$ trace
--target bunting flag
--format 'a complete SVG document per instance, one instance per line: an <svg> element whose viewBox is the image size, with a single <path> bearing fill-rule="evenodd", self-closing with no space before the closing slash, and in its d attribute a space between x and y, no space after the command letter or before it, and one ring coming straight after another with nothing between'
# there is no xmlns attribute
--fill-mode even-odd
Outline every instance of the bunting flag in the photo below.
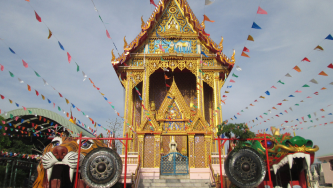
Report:
<svg viewBox="0 0 333 188"><path fill-rule="evenodd" d="M61 49L64 50L65 50L62 44L58 41L58 43Z"/></svg>
<svg viewBox="0 0 333 188"><path fill-rule="evenodd" d="M24 83L24 81L19 78L18 79L20 83Z"/></svg>
<svg viewBox="0 0 333 188"><path fill-rule="evenodd" d="M167 77L167 75L164 75L166 80L169 79L171 78Z"/></svg>
<svg viewBox="0 0 333 188"><path fill-rule="evenodd" d="M278 89L274 86L270 87L276 89Z"/></svg>
<svg viewBox="0 0 333 188"><path fill-rule="evenodd" d="M9 71L10 76L13 77L14 77L14 74L13 73Z"/></svg>
<svg viewBox="0 0 333 188"><path fill-rule="evenodd" d="M232 76L238 78L238 76L233 73Z"/></svg>
<svg viewBox="0 0 333 188"><path fill-rule="evenodd" d="M289 97L295 97L293 95L289 95Z"/></svg>
<svg viewBox="0 0 333 188"><path fill-rule="evenodd" d="M3 71L4 71L4 66L0 64L0 70Z"/></svg>
<svg viewBox="0 0 333 188"><path fill-rule="evenodd" d="M230 78L230 82L235 83L235 81L231 79Z"/></svg>
<svg viewBox="0 0 333 188"><path fill-rule="evenodd" d="M333 40L333 38L331 34L330 34L324 39Z"/></svg>
<svg viewBox="0 0 333 188"><path fill-rule="evenodd" d="M301 72L301 69L297 66L296 65L293 69L297 71L297 72Z"/></svg>
<svg viewBox="0 0 333 188"><path fill-rule="evenodd" d="M150 4L153 4L156 8L157 6L154 2L154 0L150 0Z"/></svg>
<svg viewBox="0 0 333 188"><path fill-rule="evenodd" d="M71 61L71 54L70 56L69 52L67 52L68 60L69 64Z"/></svg>
<svg viewBox="0 0 333 188"><path fill-rule="evenodd" d="M249 56L243 51L241 54L241 56L247 57L250 58L250 56Z"/></svg>
<svg viewBox="0 0 333 188"><path fill-rule="evenodd" d="M288 73L284 76L289 77L293 77Z"/></svg>
<svg viewBox="0 0 333 188"><path fill-rule="evenodd" d="M305 61L310 62L310 60L306 57L301 61Z"/></svg>
<svg viewBox="0 0 333 188"><path fill-rule="evenodd" d="M250 35L249 34L247 40L252 41L254 41L253 37Z"/></svg>
<svg viewBox="0 0 333 188"><path fill-rule="evenodd" d="M312 79L309 81L315 84L319 84L318 83L315 79Z"/></svg>
<svg viewBox="0 0 333 188"><path fill-rule="evenodd" d="M296 90L295 92L297 93L301 93L303 91Z"/></svg>
<svg viewBox="0 0 333 188"><path fill-rule="evenodd" d="M265 97L263 96L258 97L261 98L265 99Z"/></svg>
<svg viewBox="0 0 333 188"><path fill-rule="evenodd" d="M108 31L109 30L106 30L106 34L109 39L111 39L110 35Z"/></svg>
<svg viewBox="0 0 333 188"><path fill-rule="evenodd" d="M216 21L210 20L204 13L203 17L204 17L203 21L214 22Z"/></svg>
<svg viewBox="0 0 333 188"><path fill-rule="evenodd" d="M314 48L314 50L323 51L324 49L320 46L318 44L318 46Z"/></svg>
<svg viewBox="0 0 333 188"><path fill-rule="evenodd" d="M306 84L301 87L310 87L310 86Z"/></svg>
<svg viewBox="0 0 333 188"><path fill-rule="evenodd" d="M166 84L166 87L170 87L170 85Z"/></svg>
<svg viewBox="0 0 333 188"><path fill-rule="evenodd" d="M258 9L257 14L266 14L268 13L259 6Z"/></svg>
<svg viewBox="0 0 333 188"><path fill-rule="evenodd" d="M34 71L37 77L42 77L35 71Z"/></svg>
<svg viewBox="0 0 333 188"><path fill-rule="evenodd" d="M77 72L79 72L79 65L75 62L77 66Z"/></svg>
<svg viewBox="0 0 333 188"><path fill-rule="evenodd" d="M209 5L213 3L215 1L205 0L205 5Z"/></svg>
<svg viewBox="0 0 333 188"><path fill-rule="evenodd" d="M270 95L270 92L268 91L266 91L265 94Z"/></svg>
<svg viewBox="0 0 333 188"><path fill-rule="evenodd" d="M248 48L244 47L243 50L245 52L250 52Z"/></svg>
<svg viewBox="0 0 333 188"><path fill-rule="evenodd" d="M318 74L324 76L329 76L323 71L322 71Z"/></svg>
<svg viewBox="0 0 333 188"><path fill-rule="evenodd" d="M238 71L242 71L241 66L240 68L237 64L236 69Z"/></svg>
<svg viewBox="0 0 333 188"><path fill-rule="evenodd" d="M16 53L9 47L9 50L14 54Z"/></svg>
<svg viewBox="0 0 333 188"><path fill-rule="evenodd" d="M251 28L256 29L261 29L260 25L259 27L254 21L253 24Z"/></svg>
<svg viewBox="0 0 333 188"><path fill-rule="evenodd" d="M205 57L209 57L202 51L201 50L201 54L205 56Z"/></svg>
<svg viewBox="0 0 333 188"><path fill-rule="evenodd" d="M43 79L44 85L44 86L49 84Z"/></svg>
<svg viewBox="0 0 333 188"><path fill-rule="evenodd" d="M25 68L28 68L28 63L27 63L23 60L22 59L23 65Z"/></svg>
<svg viewBox="0 0 333 188"><path fill-rule="evenodd" d="M43 100L45 100L45 96L43 95L41 95Z"/></svg>
<svg viewBox="0 0 333 188"><path fill-rule="evenodd" d="M31 89L30 85L27 85L28 91L31 91Z"/></svg>
<svg viewBox="0 0 333 188"><path fill-rule="evenodd" d="M277 105L282 105L282 103L278 103Z"/></svg>
<svg viewBox="0 0 333 188"><path fill-rule="evenodd" d="M322 88L321 89L321 90L325 90L328 89L324 87Z"/></svg>
<svg viewBox="0 0 333 188"><path fill-rule="evenodd" d="M40 23L41 21L41 17L36 13L38 12L34 11L35 13L36 18Z"/></svg>
<svg viewBox="0 0 333 188"><path fill-rule="evenodd" d="M285 84L285 83L280 80L279 79L278 83Z"/></svg>

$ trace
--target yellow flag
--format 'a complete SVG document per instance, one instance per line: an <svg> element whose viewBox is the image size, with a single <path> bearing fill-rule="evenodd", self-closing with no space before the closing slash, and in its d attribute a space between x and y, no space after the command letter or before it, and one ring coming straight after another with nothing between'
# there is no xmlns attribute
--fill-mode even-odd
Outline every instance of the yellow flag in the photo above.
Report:
<svg viewBox="0 0 333 188"><path fill-rule="evenodd" d="M49 34L48 39L50 39L52 35L52 33L49 28Z"/></svg>
<svg viewBox="0 0 333 188"><path fill-rule="evenodd" d="M252 41L254 41L253 37L250 35L249 34L247 40Z"/></svg>
<svg viewBox="0 0 333 188"><path fill-rule="evenodd" d="M44 95L41 95L43 100L45 100L45 99Z"/></svg>
<svg viewBox="0 0 333 188"><path fill-rule="evenodd" d="M263 96L258 97L261 98L265 99L265 97Z"/></svg>
<svg viewBox="0 0 333 188"><path fill-rule="evenodd" d="M69 104L69 100L65 98L67 104Z"/></svg>
<svg viewBox="0 0 333 188"><path fill-rule="evenodd" d="M318 44L318 46L314 48L314 50L323 51L324 49L320 46Z"/></svg>
<svg viewBox="0 0 333 188"><path fill-rule="evenodd" d="M12 100L9 99L9 102L12 103Z"/></svg>
<svg viewBox="0 0 333 188"><path fill-rule="evenodd" d="M102 93L100 94L104 96L104 94Z"/></svg>

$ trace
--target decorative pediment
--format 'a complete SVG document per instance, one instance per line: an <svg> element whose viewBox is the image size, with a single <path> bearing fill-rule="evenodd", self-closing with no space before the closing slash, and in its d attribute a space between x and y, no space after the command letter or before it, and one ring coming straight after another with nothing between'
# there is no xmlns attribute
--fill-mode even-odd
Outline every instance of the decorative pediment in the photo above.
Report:
<svg viewBox="0 0 333 188"><path fill-rule="evenodd" d="M152 115L145 115L146 118L145 119L141 124L139 127L138 131L158 131L159 128L159 124L158 123Z"/></svg>
<svg viewBox="0 0 333 188"><path fill-rule="evenodd" d="M181 119L185 121L190 119L190 109L187 105L174 80L173 81L170 88L161 105L157 113L157 120L166 119L172 119L174 120Z"/></svg>

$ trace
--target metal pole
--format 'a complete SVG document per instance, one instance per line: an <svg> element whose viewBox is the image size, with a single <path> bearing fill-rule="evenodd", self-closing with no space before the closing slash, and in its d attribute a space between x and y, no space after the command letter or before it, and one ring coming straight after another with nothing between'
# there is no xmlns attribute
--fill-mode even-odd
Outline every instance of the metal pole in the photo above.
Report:
<svg viewBox="0 0 333 188"><path fill-rule="evenodd" d="M17 168L17 162L18 162L17 160L15 164L15 168L14 181L14 188L16 187L16 182Z"/></svg>
<svg viewBox="0 0 333 188"><path fill-rule="evenodd" d="M220 172L220 184L221 188L223 187L223 183L222 170L221 155L221 145L220 141L218 141L219 153L219 158Z"/></svg>
<svg viewBox="0 0 333 188"><path fill-rule="evenodd" d="M13 163L16 161L14 160L10 161L12 162L12 167L10 178L9 188L10 186L11 188L12 179L12 175L14 170L13 167L14 169L14 164Z"/></svg>
<svg viewBox="0 0 333 188"><path fill-rule="evenodd" d="M79 141L78 156L77 166L76 173L75 184L75 188L77 188L78 178L79 170L80 158L81 146L82 132L80 132Z"/></svg>
<svg viewBox="0 0 333 188"><path fill-rule="evenodd" d="M268 186L272 187L273 186L271 178L270 168L269 164L268 153L268 149L266 148L266 160L268 173L269 177L269 181L270 185ZM266 134L264 135L265 137L264 138L265 144L267 148L267 141Z"/></svg>
<svg viewBox="0 0 333 188"><path fill-rule="evenodd" d="M28 182L30 183L31 179L32 172L33 166L33 164L31 162L30 169Z"/></svg>
<svg viewBox="0 0 333 188"><path fill-rule="evenodd" d="M3 187L5 188L6 184L7 177L9 165L8 159L6 162L6 166L5 177L3 178L5 178L3 183Z"/></svg>
<svg viewBox="0 0 333 188"><path fill-rule="evenodd" d="M127 172L127 153L128 139L127 140L128 136L128 133L126 133L126 137L125 148L125 165L124 180L124 188L126 188L126 184Z"/></svg>

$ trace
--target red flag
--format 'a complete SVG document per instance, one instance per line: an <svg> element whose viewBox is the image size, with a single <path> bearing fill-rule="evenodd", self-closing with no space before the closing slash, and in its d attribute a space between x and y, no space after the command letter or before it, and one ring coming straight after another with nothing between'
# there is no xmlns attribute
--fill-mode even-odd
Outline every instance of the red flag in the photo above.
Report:
<svg viewBox="0 0 333 188"><path fill-rule="evenodd" d="M37 97L39 94L40 93L36 90L35 89L36 93Z"/></svg>
<svg viewBox="0 0 333 188"><path fill-rule="evenodd" d="M4 66L0 64L0 68L1 66L0 70L3 71L4 70Z"/></svg>
<svg viewBox="0 0 333 188"><path fill-rule="evenodd" d="M3 99L6 98L2 95L0 95L2 100Z"/></svg>
<svg viewBox="0 0 333 188"><path fill-rule="evenodd" d="M221 96L224 97L228 97L225 95Z"/></svg>
<svg viewBox="0 0 333 188"><path fill-rule="evenodd" d="M235 81L231 79L230 82L235 83Z"/></svg>
<svg viewBox="0 0 333 188"><path fill-rule="evenodd" d="M266 14L268 13L259 6L258 9L257 14Z"/></svg>
<svg viewBox="0 0 333 188"><path fill-rule="evenodd" d="M59 95L61 97L63 97L60 92Z"/></svg>
<svg viewBox="0 0 333 188"><path fill-rule="evenodd" d="M71 61L71 57L69 53L67 51L68 60L69 64Z"/></svg>
<svg viewBox="0 0 333 188"><path fill-rule="evenodd" d="M328 68L329 68L333 69L333 65L332 62L329 66L328 64Z"/></svg>
<svg viewBox="0 0 333 188"><path fill-rule="evenodd" d="M170 87L170 85L166 84L166 87Z"/></svg>
<svg viewBox="0 0 333 188"><path fill-rule="evenodd" d="M150 0L150 4L153 4L156 8L157 6L154 2L154 0Z"/></svg>
<svg viewBox="0 0 333 188"><path fill-rule="evenodd" d="M202 15L204 16L204 19L202 20L210 22L216 22L212 20L210 20L206 15Z"/></svg>
<svg viewBox="0 0 333 188"><path fill-rule="evenodd" d="M249 56L243 51L241 55L242 56L250 58L250 56Z"/></svg>
<svg viewBox="0 0 333 188"><path fill-rule="evenodd" d="M305 57L302 61L306 61L310 62L310 60L309 59Z"/></svg>
<svg viewBox="0 0 333 188"><path fill-rule="evenodd" d="M270 87L276 89L278 89L274 86Z"/></svg>
<svg viewBox="0 0 333 188"><path fill-rule="evenodd" d="M243 51L248 52L250 52L248 48L244 47L243 50Z"/></svg>
<svg viewBox="0 0 333 188"><path fill-rule="evenodd" d="M36 12L35 10L35 15L37 20L40 22L41 22L41 18Z"/></svg>
<svg viewBox="0 0 333 188"><path fill-rule="evenodd" d="M107 37L111 39L110 35L107 29L106 32Z"/></svg>
<svg viewBox="0 0 333 188"><path fill-rule="evenodd" d="M277 105L282 105L282 103L278 103Z"/></svg>
<svg viewBox="0 0 333 188"><path fill-rule="evenodd" d="M22 59L23 65L25 68L28 68L28 64L23 60Z"/></svg>

